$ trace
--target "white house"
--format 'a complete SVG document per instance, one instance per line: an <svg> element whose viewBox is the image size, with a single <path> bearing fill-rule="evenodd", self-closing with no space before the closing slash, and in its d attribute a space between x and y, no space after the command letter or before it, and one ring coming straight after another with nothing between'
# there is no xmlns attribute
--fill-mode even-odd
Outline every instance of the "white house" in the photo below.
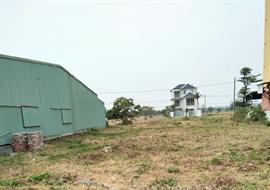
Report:
<svg viewBox="0 0 270 190"><path fill-rule="evenodd" d="M197 100L194 97L195 93L197 92L197 88L189 84L180 84L178 85L170 91L172 95L172 99L170 100L173 102L171 103L176 105L176 107L175 111L173 115L175 117L194 116L200 116L202 115L202 111L201 110L198 106L197 104ZM185 111L188 109L188 112Z"/></svg>

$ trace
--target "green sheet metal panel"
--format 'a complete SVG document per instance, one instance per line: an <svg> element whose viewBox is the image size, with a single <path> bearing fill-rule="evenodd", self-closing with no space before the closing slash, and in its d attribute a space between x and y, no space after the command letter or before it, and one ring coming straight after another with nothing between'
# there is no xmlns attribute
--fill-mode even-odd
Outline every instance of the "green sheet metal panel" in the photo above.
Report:
<svg viewBox="0 0 270 190"><path fill-rule="evenodd" d="M23 125L25 128L30 127L40 127L41 125L40 119L40 115L38 107L22 107L21 110L22 111Z"/></svg>
<svg viewBox="0 0 270 190"><path fill-rule="evenodd" d="M104 103L97 98L97 95L67 71L60 66L36 61L6 56L0 54L0 105L19 106L7 108L0 107L0 135L11 129L13 133L24 132L33 132L38 128L30 126L39 126L38 130L43 132L43 136L48 136L69 133L92 127L105 127L105 118ZM39 109L28 109L29 106L35 106ZM4 138L11 139L9 136ZM51 108L60 108L55 110ZM71 110L67 112L67 108Z"/></svg>
<svg viewBox="0 0 270 190"><path fill-rule="evenodd" d="M71 110L69 109L64 109L60 110L62 111L62 123L65 124L71 124L72 123Z"/></svg>
<svg viewBox="0 0 270 190"><path fill-rule="evenodd" d="M105 125L105 118L104 103L99 100L96 96L96 95L87 90L86 88L77 81L76 80L72 80L72 91L73 103L71 109L72 110L75 117L75 121L73 123L75 127L76 130L79 130L94 127L99 127L97 126L104 127ZM100 111L99 106L103 106L102 107L103 112L99 114L98 112Z"/></svg>
<svg viewBox="0 0 270 190"><path fill-rule="evenodd" d="M0 106L0 145L7 144L6 142L8 142L12 143L12 134L14 133L21 132L23 124L22 121L21 113L21 109L22 108L18 107L2 106L4 105Z"/></svg>

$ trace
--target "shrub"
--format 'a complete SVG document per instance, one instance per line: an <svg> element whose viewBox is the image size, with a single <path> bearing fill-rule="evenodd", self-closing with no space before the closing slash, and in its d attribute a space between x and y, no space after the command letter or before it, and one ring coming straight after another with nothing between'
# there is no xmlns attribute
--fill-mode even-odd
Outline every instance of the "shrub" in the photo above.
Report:
<svg viewBox="0 0 270 190"><path fill-rule="evenodd" d="M249 110L245 108L237 110L236 111L234 117L234 119L238 121L242 121L245 120L248 114Z"/></svg>
<svg viewBox="0 0 270 190"><path fill-rule="evenodd" d="M181 119L182 121L186 121L190 120L190 118L186 116Z"/></svg>
<svg viewBox="0 0 270 190"><path fill-rule="evenodd" d="M260 121L265 122L266 120L266 113L259 107L254 107L250 113L249 116L251 121Z"/></svg>

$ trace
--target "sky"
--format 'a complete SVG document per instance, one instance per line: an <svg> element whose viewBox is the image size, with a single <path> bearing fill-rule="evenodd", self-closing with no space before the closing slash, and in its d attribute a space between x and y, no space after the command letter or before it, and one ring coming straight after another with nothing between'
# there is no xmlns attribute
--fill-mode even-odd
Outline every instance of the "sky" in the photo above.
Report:
<svg viewBox="0 0 270 190"><path fill-rule="evenodd" d="M34 0L0 0L0 54L8 55L42 61L61 65L84 84L94 91L105 104L106 109L112 108L114 100L121 96L134 99L134 103L146 106L152 106L159 110L171 104L171 95L170 90L179 84L188 83L197 87L199 92L206 96L206 106L220 106L229 105L233 100L234 78L238 79L240 75L239 70L245 66L253 69L253 74L262 74L263 70L264 25L265 7L265 1L259 0L188 0L130 1L126 0L118 1L95 1L85 0L81 1L61 0ZM242 87L241 83L236 82L236 92ZM200 105L204 105L204 98L200 98ZM252 90L257 90L256 85L252 85Z"/></svg>

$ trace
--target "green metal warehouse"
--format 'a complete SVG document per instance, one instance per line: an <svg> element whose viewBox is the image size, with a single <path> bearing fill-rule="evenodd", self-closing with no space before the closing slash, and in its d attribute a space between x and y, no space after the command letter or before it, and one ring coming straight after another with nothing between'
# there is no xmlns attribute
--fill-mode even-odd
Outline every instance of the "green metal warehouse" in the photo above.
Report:
<svg viewBox="0 0 270 190"><path fill-rule="evenodd" d="M8 144L12 142L12 137L14 133L42 131L44 137L54 136L76 132L85 129L93 127L106 127L104 103L99 99L95 93L67 71L62 66L48 63L10 56L0 54L0 145Z"/></svg>

